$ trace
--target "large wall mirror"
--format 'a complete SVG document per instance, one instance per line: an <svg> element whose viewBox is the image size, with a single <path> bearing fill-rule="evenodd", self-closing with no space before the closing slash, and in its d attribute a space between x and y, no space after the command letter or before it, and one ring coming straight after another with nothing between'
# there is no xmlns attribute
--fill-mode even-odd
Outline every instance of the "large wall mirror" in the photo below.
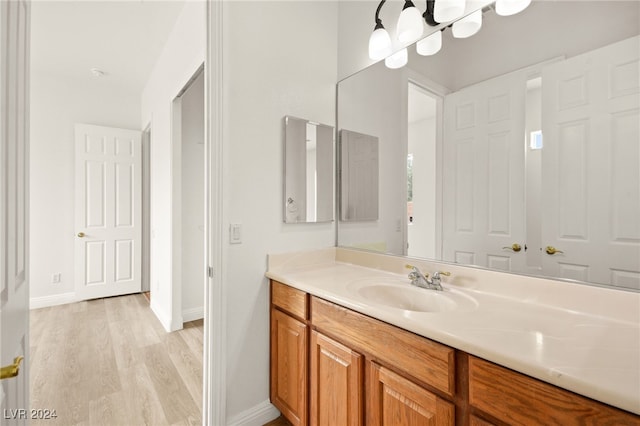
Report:
<svg viewBox="0 0 640 426"><path fill-rule="evenodd" d="M393 71L380 62L338 83L338 127L379 137L379 219L374 222L339 222L338 245L439 260L523 274L558 278L640 291L640 2L630 1L535 1L517 16L499 17L491 7L484 9L482 30L468 39L453 39L450 28L444 29L442 50L433 56L419 56L411 46L408 66Z"/></svg>

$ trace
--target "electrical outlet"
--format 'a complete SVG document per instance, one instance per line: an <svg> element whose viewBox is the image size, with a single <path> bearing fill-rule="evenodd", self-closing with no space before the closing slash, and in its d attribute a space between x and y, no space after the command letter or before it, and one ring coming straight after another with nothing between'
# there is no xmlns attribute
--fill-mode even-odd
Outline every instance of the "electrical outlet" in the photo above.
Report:
<svg viewBox="0 0 640 426"><path fill-rule="evenodd" d="M51 282L53 284L59 284L61 281L61 273L54 273L53 275L52 273Z"/></svg>

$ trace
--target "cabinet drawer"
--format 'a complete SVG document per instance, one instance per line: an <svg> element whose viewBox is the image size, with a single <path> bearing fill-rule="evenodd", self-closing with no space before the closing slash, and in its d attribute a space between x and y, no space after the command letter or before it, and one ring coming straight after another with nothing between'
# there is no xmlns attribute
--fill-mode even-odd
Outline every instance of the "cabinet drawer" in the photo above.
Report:
<svg viewBox="0 0 640 426"><path fill-rule="evenodd" d="M307 305L307 296L305 292L283 284L276 281L272 281L271 290L272 288L271 299L273 304L286 311L304 320L308 319L307 312L308 312Z"/></svg>
<svg viewBox="0 0 640 426"><path fill-rule="evenodd" d="M453 396L455 389L454 363L455 353L453 349L383 322L349 310L334 304L311 296L311 308L312 324L320 330L337 337L354 349L370 354L375 359L382 361L439 390L448 395Z"/></svg>
<svg viewBox="0 0 640 426"><path fill-rule="evenodd" d="M632 425L640 425L640 417L581 396L525 375L513 371L481 359L469 356L469 399L471 405L507 423L548 425L552 424L569 425L599 424Z"/></svg>

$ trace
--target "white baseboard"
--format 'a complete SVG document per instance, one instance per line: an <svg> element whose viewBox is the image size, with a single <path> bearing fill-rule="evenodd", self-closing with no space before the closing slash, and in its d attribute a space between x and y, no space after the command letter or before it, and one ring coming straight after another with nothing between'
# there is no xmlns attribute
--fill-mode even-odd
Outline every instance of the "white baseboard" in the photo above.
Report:
<svg viewBox="0 0 640 426"><path fill-rule="evenodd" d="M204 318L204 307L196 307L198 308L194 308L183 310L182 312L183 322L187 322L196 320Z"/></svg>
<svg viewBox="0 0 640 426"><path fill-rule="evenodd" d="M151 300L150 307L162 325L165 330L165 331L170 332L172 331L172 324L171 320L162 310L158 305L153 303L153 297Z"/></svg>
<svg viewBox="0 0 640 426"><path fill-rule="evenodd" d="M39 297L34 297L30 298L30 309L35 309L65 304L77 302L78 300L76 296L75 292L68 292L54 295Z"/></svg>
<svg viewBox="0 0 640 426"><path fill-rule="evenodd" d="M271 404L269 400L266 400L261 403L238 414L229 419L228 418L227 426L261 426L277 418L280 414L276 407Z"/></svg>

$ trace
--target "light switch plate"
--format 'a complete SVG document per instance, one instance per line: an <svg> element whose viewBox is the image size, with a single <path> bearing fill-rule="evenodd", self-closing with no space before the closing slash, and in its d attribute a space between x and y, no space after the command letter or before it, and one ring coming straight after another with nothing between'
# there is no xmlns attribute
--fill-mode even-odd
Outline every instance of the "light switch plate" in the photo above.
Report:
<svg viewBox="0 0 640 426"><path fill-rule="evenodd" d="M230 236L229 238L230 244L238 244L242 243L242 225L238 223L232 223L229 228Z"/></svg>

